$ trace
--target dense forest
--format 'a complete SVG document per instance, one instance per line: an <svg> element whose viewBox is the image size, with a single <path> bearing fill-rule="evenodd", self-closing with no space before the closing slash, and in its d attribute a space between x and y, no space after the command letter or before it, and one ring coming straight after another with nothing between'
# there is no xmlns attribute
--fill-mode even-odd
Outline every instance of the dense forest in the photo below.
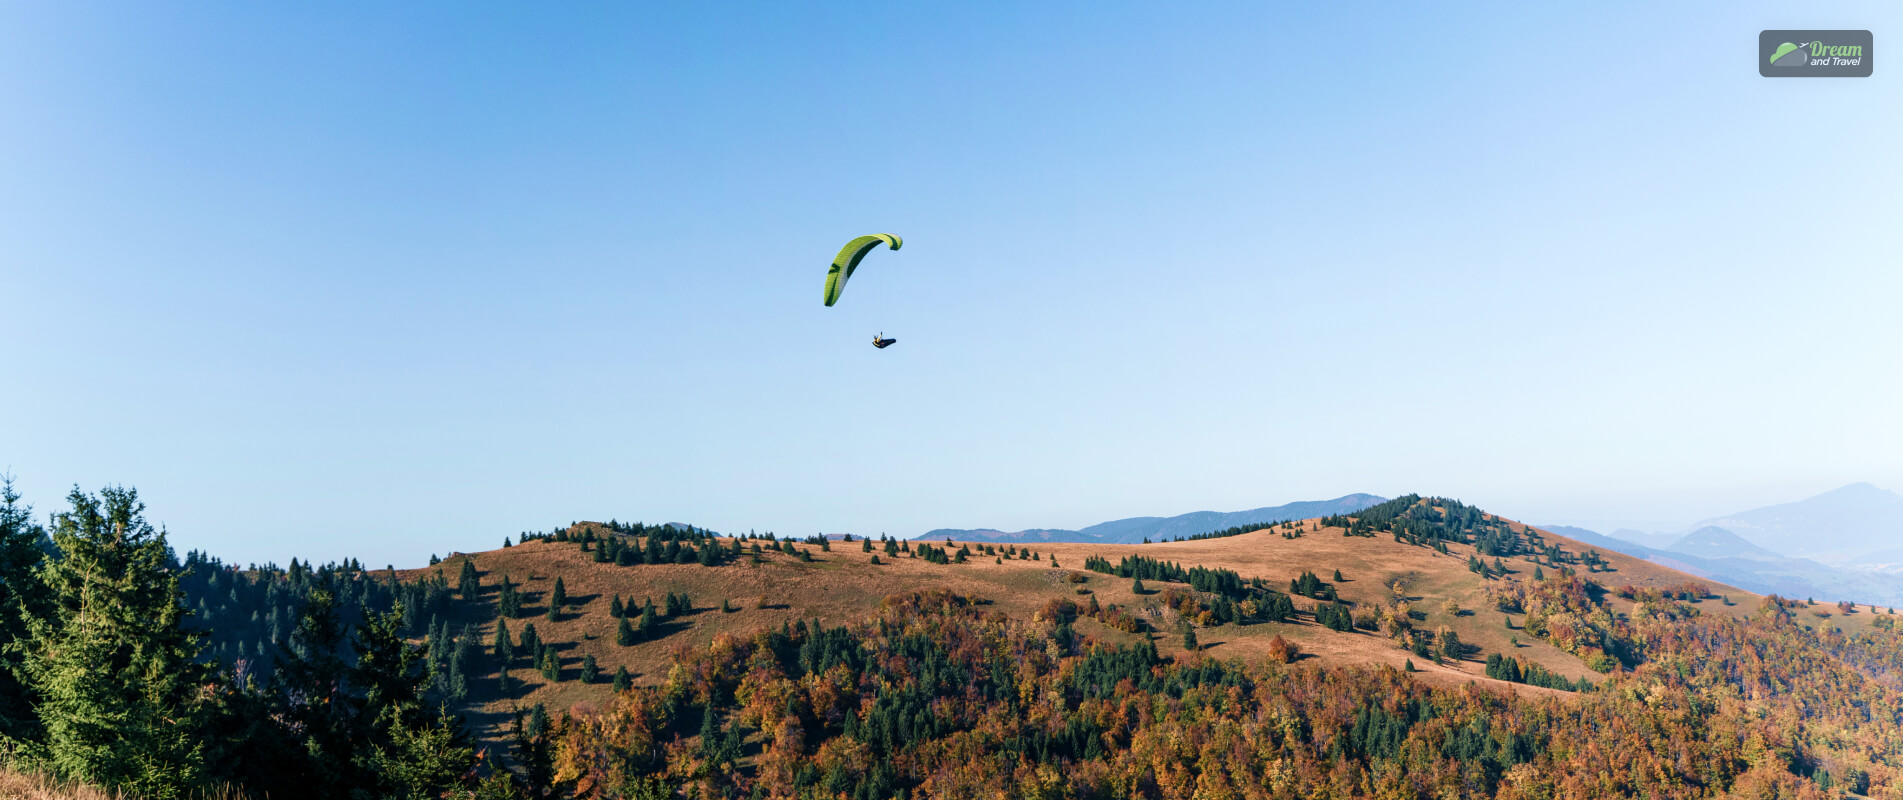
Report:
<svg viewBox="0 0 1903 800"><path fill-rule="evenodd" d="M528 597L505 575L487 587L466 558L454 580L440 568L401 581L394 569L369 570L359 563L233 566L196 551L179 560L160 531L147 522L136 490L111 487L92 495L76 489L43 528L7 482L0 486L0 758L11 768L127 791L142 798L191 797L224 786L254 797L295 798L482 796L527 797L524 779L505 764L511 757L477 748L458 713L476 692L491 698L511 695L511 668L537 669L548 679L603 680L587 662L564 672L554 643L539 641L532 620L508 630L537 601L551 619L566 611L559 577L548 596ZM606 535L578 535L579 544L616 563L730 563L740 550L695 527L613 524ZM691 607L691 598L669 593L660 609L649 599L616 613L631 638L663 637L667 620ZM539 705L516 722L515 759L532 764L535 743L547 735L548 715ZM500 619L494 640L478 641L475 622ZM566 528L522 538L570 541ZM472 687L476 674L497 675L496 686ZM625 670L614 677L616 689L628 685Z"/></svg>
<svg viewBox="0 0 1903 800"><path fill-rule="evenodd" d="M1805 630L1773 599L1751 620L1701 616L1682 605L1646 608L1632 621L1642 663L1587 693L1560 697L1509 697L1471 687L1439 689L1387 668L1244 665L1194 656L1170 662L1149 645L1116 648L1077 635L1062 614L1023 621L986 612L982 601L937 591L890 597L878 617L851 628L794 627L745 638L723 637L704 653L685 654L664 687L629 691L598 713L563 717L552 726L548 786L583 797L668 796L680 788L701 796L796 798L975 797L1233 798L1392 797L1828 797L1850 792L1899 797L1896 757L1903 716L1893 672L1852 669L1837 653L1881 661L1897 650L1895 631L1854 638Z"/></svg>
<svg viewBox="0 0 1903 800"><path fill-rule="evenodd" d="M567 612L562 582L531 596L506 575L480 575L465 558L410 575L345 563L232 566L197 551L177 559L131 489L74 492L43 529L7 485L0 517L0 747L12 767L125 790L143 798L190 797L222 785L254 797L700 798L1022 798L1617 797L1903 798L1903 639L1888 616L1853 636L1797 618L1802 603L1771 597L1745 617L1702 613L1705 585L1610 589L1594 582L1590 559L1451 501L1419 502L1336 523L1351 536L1390 532L1417 545L1474 544L1490 605L1533 636L1603 673L1597 681L1571 680L1521 656L1485 654L1486 676L1527 687L1522 695L1420 681L1394 668L1318 663L1279 635L1256 663L1213 659L1195 646L1195 625L1307 623L1373 634L1428 660L1480 658L1448 631L1416 631L1404 600L1354 606L1337 596L1333 581L1305 570L1285 588L1233 572L1139 556L1085 559L1084 570L1132 582L1136 594L1180 614L1184 648L1166 657L1138 616L1089 594L1051 600L1030 616L1004 615L982 598L927 587L890 596L868 618L841 626L798 622L693 647L669 638L668 619L694 609L692 597L612 598L621 645L657 640L674 652L660 685L635 687L617 673L610 702L562 711L533 706L516 716L505 747L481 749L457 714L474 697L509 697L511 669L536 669L551 680L609 681L587 662L568 670L534 625ZM525 534L519 541L564 541L611 565L696 564L719 570L773 553L808 558L836 543L751 534L724 538L694 527L612 523ZM1017 546L938 546L882 539L878 551L958 568L973 557L1038 559ZM1534 562L1534 572L1506 581L1505 556ZM1095 639L1086 619L1137 640ZM479 642L475 623L495 620L495 637ZM1844 602L1836 613L1874 613Z"/></svg>

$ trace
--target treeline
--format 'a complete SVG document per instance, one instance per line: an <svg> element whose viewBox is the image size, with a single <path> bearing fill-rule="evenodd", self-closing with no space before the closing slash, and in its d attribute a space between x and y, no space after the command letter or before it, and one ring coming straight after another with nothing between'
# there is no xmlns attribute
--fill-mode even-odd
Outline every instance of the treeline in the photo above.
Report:
<svg viewBox="0 0 1903 800"><path fill-rule="evenodd" d="M1576 682L1548 670L1537 663L1495 653L1489 655L1485 665L1485 673L1487 677L1510 682L1568 691L1588 691L1594 687L1588 679L1582 677Z"/></svg>
<svg viewBox="0 0 1903 800"><path fill-rule="evenodd" d="M375 616L395 611L401 620L400 632L407 637L437 639L455 597L442 575L420 576L409 582L398 581L393 571L368 572L355 560L312 567L293 558L288 569L269 564L242 571L202 552L190 551L178 568L178 584L190 613L189 627L203 635L202 661L233 667L242 665L249 677L268 683L313 591L329 591L334 612L343 626L354 627Z"/></svg>
<svg viewBox="0 0 1903 800"><path fill-rule="evenodd" d="M572 643L549 641L524 616L560 619L575 605L558 575L547 592L528 592L506 574L487 579L466 555L451 567L432 555L433 568L401 580L393 569L372 570L357 561L251 565L243 570L195 550L179 560L146 518L136 491L114 487L93 495L75 490L47 532L7 482L0 503L0 764L154 798L186 797L223 784L249 796L278 798L435 797L523 798L548 773L548 716L539 704L515 720L509 750L480 757L457 712L479 702L517 697L525 669L549 681L610 682L620 691L632 683L626 667L603 671L592 656L563 658ZM602 535L581 526L505 539L505 546L544 540L576 543L597 552L640 554L649 563L707 563L706 552L731 562L742 538L727 546L703 528L612 523ZM663 640L695 609L685 593L668 592L662 600L614 601L619 646ZM494 635L486 640L477 631L493 619Z"/></svg>
<svg viewBox="0 0 1903 800"><path fill-rule="evenodd" d="M119 790L144 798L183 798L222 784L273 798L424 797L474 785L477 756L459 722L431 700L430 648L409 644L406 590L375 588L355 564L328 570L292 569L242 581L215 561L195 556L189 570L175 560L163 533L148 523L136 491L112 486L93 495L74 489L64 510L51 516L52 555L38 547L49 532L36 524L8 480L0 490L0 749L13 766ZM233 616L256 614L256 625L220 639L196 626L183 584L189 580ZM254 673L217 658L219 643L229 652L275 634L279 646L265 649L270 674Z"/></svg>
<svg viewBox="0 0 1903 800"><path fill-rule="evenodd" d="M691 526L671 524L654 526L612 520L602 525L609 532L598 535L594 525L575 524L548 534L524 535L523 542L540 540L562 543L577 542L583 552L591 552L594 562L628 566L663 564L698 564L711 567L731 562L742 554L742 537L730 538L730 544L723 546L715 532Z"/></svg>
<svg viewBox="0 0 1903 800"><path fill-rule="evenodd" d="M982 613L969 599L940 591L891 596L878 616L849 627L792 626L747 637L722 636L682 661L665 685L625 692L604 709L555 719L550 790L582 798L683 796L785 798L997 797L1294 798L1335 797L1663 798L1685 800L1723 796L1820 799L1850 792L1892 798L1903 785L1892 751L1900 733L1896 689L1849 669L1823 646L1823 638L1771 613L1754 620L1646 617L1652 660L1638 670L1612 676L1609 689L1562 700L1506 696L1465 687L1438 688L1391 669L1242 665L1199 657L1164 659L1151 643L1115 647L1077 634L1061 610L1029 621ZM1492 669L1530 674L1518 660L1501 659Z"/></svg>
<svg viewBox="0 0 1903 800"><path fill-rule="evenodd" d="M1124 578L1143 580L1186 583L1198 591L1224 595L1233 599L1241 599L1265 590L1267 586L1259 579L1245 579L1232 570L1197 566L1185 568L1178 564L1137 555L1127 556L1114 565L1100 556L1086 556L1085 569Z"/></svg>
<svg viewBox="0 0 1903 800"><path fill-rule="evenodd" d="M1287 520L1273 521L1236 526L1227 528L1193 535L1176 537L1167 541L1193 541L1232 537L1249 533L1278 528L1289 530L1294 529L1294 522ZM1144 543L1150 543L1146 536Z"/></svg>

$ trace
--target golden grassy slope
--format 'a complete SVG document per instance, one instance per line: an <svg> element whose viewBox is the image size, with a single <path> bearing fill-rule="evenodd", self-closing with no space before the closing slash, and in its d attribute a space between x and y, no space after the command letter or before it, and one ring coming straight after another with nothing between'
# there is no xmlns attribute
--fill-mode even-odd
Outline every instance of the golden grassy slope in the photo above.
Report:
<svg viewBox="0 0 1903 800"><path fill-rule="evenodd" d="M59 781L37 773L22 772L0 766L0 799L9 800L136 800L133 796L92 786ZM226 786L206 790L197 796L205 800L244 800L244 796Z"/></svg>
<svg viewBox="0 0 1903 800"><path fill-rule="evenodd" d="M1131 581L1082 570L1086 556L1098 555L1114 563L1131 553L1192 566L1227 568L1280 589L1306 569L1326 580L1338 569L1346 580L1336 586L1342 598L1358 605L1389 599L1396 581L1417 613L1416 629L1431 631L1444 624L1484 653L1509 652L1574 679L1592 674L1577 658L1509 628L1485 600L1486 580L1467 569L1471 546L1450 545L1448 555L1387 537L1349 537L1312 519L1301 524L1305 535L1290 540L1273 530L1219 539L1143 545L1031 544L1037 561L975 556L966 564L936 565L904 555L875 566L858 543L834 542L830 553L806 544L816 559L809 563L774 552L757 565L740 562L712 568L691 564L620 567L595 561L575 543L536 542L474 554L457 554L435 567L454 580L464 559L474 559L490 599L505 572L527 592L523 619L510 621L516 635L532 621L542 639L562 646L565 680L552 684L524 667L512 672L524 685L512 698L497 697L494 674L470 677L481 710L471 721L488 736L506 729L507 711L541 702L553 710L605 700L615 667L626 666L640 685L662 682L681 650L703 648L719 633L741 635L803 619L838 625L867 618L889 594L928 588L946 589L990 600L998 610L1027 617L1056 597L1085 601L1063 577L1081 572L1100 603L1140 608L1157 605L1163 583L1151 582L1148 596L1133 595ZM1366 632L1339 633L1305 621L1294 624L1223 625L1197 631L1203 648L1215 657L1258 658L1278 633L1298 643L1313 663L1401 665L1412 657L1389 640ZM1623 554L1603 552L1613 571L1590 576L1612 589L1627 584L1645 588L1699 581L1729 600L1709 599L1698 604L1707 613L1744 615L1756 608L1760 597ZM663 639L624 648L615 644L616 621L607 613L612 594L636 605L649 596L659 605L667 592L687 592L696 610ZM1488 680L1479 661L1435 665L1414 657L1421 679L1455 683L1475 681L1502 691L1543 693L1549 690ZM562 576L572 609L555 623L541 617L554 577ZM1144 634L1125 634L1088 619L1077 622L1079 633L1115 641L1135 641ZM603 673L600 683L586 686L575 679L584 654L594 654ZM1853 628L1868 624L1865 613L1804 621ZM1524 559L1507 559L1510 581L1530 580L1535 566ZM1164 653L1181 652L1181 635L1165 633L1155 637ZM487 619L476 620L486 646L494 631L492 604ZM1575 541L1541 532L1574 554L1590 549ZM1459 606L1459 614L1447 614L1448 599ZM1296 597L1297 607L1310 608L1314 602ZM720 612L723 598L738 610ZM402 572L407 580L427 571ZM1631 604L1613 598L1622 611Z"/></svg>

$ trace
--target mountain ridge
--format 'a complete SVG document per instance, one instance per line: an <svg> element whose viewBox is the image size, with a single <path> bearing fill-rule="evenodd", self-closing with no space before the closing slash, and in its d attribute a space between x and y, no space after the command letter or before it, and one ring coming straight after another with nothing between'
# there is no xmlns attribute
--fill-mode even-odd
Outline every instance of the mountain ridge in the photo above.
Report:
<svg viewBox="0 0 1903 800"><path fill-rule="evenodd" d="M1329 500L1296 502L1233 512L1198 511L1167 517L1144 516L1107 521L1076 530L1039 528L1010 532L987 528L971 529L939 528L914 538L920 540L951 538L999 543L1059 543L1136 544L1147 538L1153 541L1198 535L1235 527L1354 513L1389 500L1380 496L1364 493L1354 493Z"/></svg>
<svg viewBox="0 0 1903 800"><path fill-rule="evenodd" d="M1743 558L1755 560L1773 560L1785 558L1784 556L1753 544L1729 530L1716 526L1704 526L1678 539L1667 549L1671 552L1710 558Z"/></svg>
<svg viewBox="0 0 1903 800"><path fill-rule="evenodd" d="M1699 521L1693 529L1715 526L1726 529L1758 547L1795 557L1812 559L1836 566L1845 566L1871 554L1894 548L1903 537L1903 495L1860 481L1796 501L1759 507Z"/></svg>

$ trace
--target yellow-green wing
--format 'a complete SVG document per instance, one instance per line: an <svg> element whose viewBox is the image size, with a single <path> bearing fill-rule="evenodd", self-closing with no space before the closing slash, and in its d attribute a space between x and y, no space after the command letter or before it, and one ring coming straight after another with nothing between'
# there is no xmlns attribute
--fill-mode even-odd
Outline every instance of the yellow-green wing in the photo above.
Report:
<svg viewBox="0 0 1903 800"><path fill-rule="evenodd" d="M856 238L847 244L833 260L826 277L824 303L828 307L833 306L839 298L848 280L865 255L881 243L887 244L891 250L897 251L902 245L901 237L890 234L875 234Z"/></svg>

